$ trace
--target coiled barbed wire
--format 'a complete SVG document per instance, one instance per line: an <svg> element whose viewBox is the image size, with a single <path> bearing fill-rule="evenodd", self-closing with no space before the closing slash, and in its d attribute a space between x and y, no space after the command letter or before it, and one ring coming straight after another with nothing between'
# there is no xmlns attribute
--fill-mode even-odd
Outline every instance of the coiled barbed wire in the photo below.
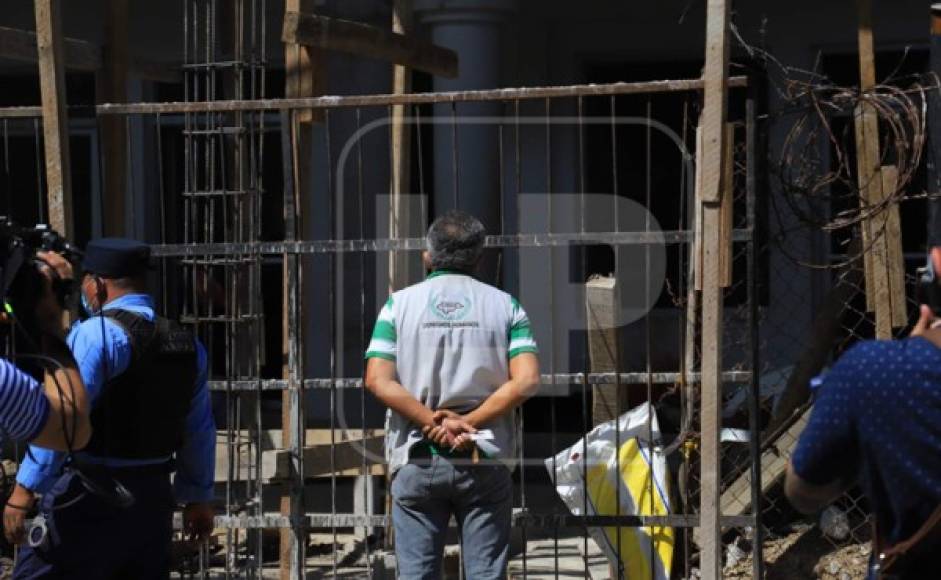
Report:
<svg viewBox="0 0 941 580"><path fill-rule="evenodd" d="M802 266L821 269L842 268L861 259L884 235L887 221L882 215L890 208L908 200L936 197L937 193L910 191L913 180L922 166L927 138L926 124L929 94L940 89L941 83L935 74L899 77L909 53L907 48L895 70L880 84L868 90L838 85L819 72L786 66L766 50L747 43L733 24L733 37L754 61L762 66L768 82L782 105L766 119L784 126L784 136L778 156L769 160L769 173L778 182L781 194L768 196L776 225L775 237L783 256ZM853 245L842 260L818 263L794 255L786 248L788 239L800 231L831 233L850 230L850 239L858 235L857 227L869 220L871 235L865 244ZM866 193L872 179L883 180L880 170L861 178L855 154L856 133L863 111L876 117L880 133L879 166L894 165L897 169L897 181L890 191L882 191L881 199L871 200ZM841 118L852 119L838 130L834 121Z"/></svg>

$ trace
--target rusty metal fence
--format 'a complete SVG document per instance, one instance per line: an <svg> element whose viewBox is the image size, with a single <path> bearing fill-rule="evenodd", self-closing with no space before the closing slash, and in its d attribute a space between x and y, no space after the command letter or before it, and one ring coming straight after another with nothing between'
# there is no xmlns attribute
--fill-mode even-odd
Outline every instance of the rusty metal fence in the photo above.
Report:
<svg viewBox="0 0 941 580"><path fill-rule="evenodd" d="M695 129L702 83L695 80L385 96L263 99L263 88L238 101L198 87L226 80L217 66L191 66L190 102L96 106L96 114L141 119L152 139L127 141L128 149L142 147L160 179L141 195L157 197L155 253L159 258L159 294L165 311L192 324L210 352L211 383L220 431L216 471L222 508L213 545L200 553L179 553L181 576L266 577L280 569L291 577L383 577L391 571L382 448L382 411L361 386L362 355L378 308L388 293L388 253L404 252L416 263L430 218L451 207L490 212L485 279L519 296L536 327L544 373L542 391L520 411L521 449L515 483L512 577L606 577L626 562L608 562L585 527L671 526L677 533L672 578L693 578L698 561L698 406L695 308L691 308L689 253L694 237L691 210L695 185ZM728 433L723 444L723 478L732 508L723 519L730 555L746 546L761 554L759 440L746 434L762 429L757 402L759 250L758 241L755 102L743 78L730 83L741 107L731 116L735 127L732 283L726 291L724 400ZM558 499L545 461L592 430L591 406L597 387L612 384L629 394L618 415L646 401L655 407L663 436L647 449L668 456L672 508L669 515L626 514L574 515ZM585 312L585 281L609 273L642 290L628 297L618 332L627 343L615 372L593 372L587 346ZM415 226L410 238L389 238L390 106L403 103L413 136L411 212ZM485 151L495 190L482 205L465 158ZM31 122L38 109L4 109L4 127ZM305 126L294 117L302 109L316 109L323 121ZM298 131L308 131L309 151L298 151ZM239 87L258 86L241 78L227 78ZM761 575L761 557L752 559L755 577ZM311 171L308 182L297 181L298 171Z"/></svg>

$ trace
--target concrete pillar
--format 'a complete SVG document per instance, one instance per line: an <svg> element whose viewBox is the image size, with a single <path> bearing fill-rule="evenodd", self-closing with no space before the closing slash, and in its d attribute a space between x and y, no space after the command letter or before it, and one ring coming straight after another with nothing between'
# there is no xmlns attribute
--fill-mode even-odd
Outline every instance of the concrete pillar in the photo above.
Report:
<svg viewBox="0 0 941 580"><path fill-rule="evenodd" d="M462 119L477 117L501 117L504 111L500 103L460 103L454 108L450 105L435 106L435 116L441 120L434 130L434 186L432 206L435 216L456 207L480 217L489 233L499 233L501 228L498 131L495 124L473 124ZM450 91L497 88L503 85L503 58L506 31L510 18L516 10L516 0L416 0L415 9L416 15L433 43L454 50L459 56L459 77L452 79L434 77L434 91ZM491 281L495 280L496 260L486 258L481 273L482 280ZM452 114L456 119L456 126L451 124Z"/></svg>

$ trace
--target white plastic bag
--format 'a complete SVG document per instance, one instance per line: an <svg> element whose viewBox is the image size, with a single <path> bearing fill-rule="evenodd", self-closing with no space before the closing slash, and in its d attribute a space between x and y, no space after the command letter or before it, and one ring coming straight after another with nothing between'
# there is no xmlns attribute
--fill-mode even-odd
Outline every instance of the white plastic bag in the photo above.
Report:
<svg viewBox="0 0 941 580"><path fill-rule="evenodd" d="M614 420L598 425L585 438L544 462L561 498L574 515L668 515L670 511L670 494L665 459L656 444L660 436L656 413L646 402ZM612 564L622 563L626 579L669 580L674 542L674 530L668 527L621 527L619 535L617 527L595 527L588 530Z"/></svg>

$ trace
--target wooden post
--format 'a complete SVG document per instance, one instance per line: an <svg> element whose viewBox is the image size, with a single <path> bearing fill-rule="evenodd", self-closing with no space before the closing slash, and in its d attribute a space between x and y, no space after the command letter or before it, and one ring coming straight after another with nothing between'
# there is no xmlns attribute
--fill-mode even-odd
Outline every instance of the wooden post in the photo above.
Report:
<svg viewBox="0 0 941 580"><path fill-rule="evenodd" d="M619 304L619 297L616 277L595 277L585 284L590 369L591 373L606 373L617 372L618 352L619 344L616 318ZM592 426L614 419L627 410L625 394L616 382L612 384L593 385L592 390Z"/></svg>
<svg viewBox="0 0 941 580"><path fill-rule="evenodd" d="M703 269L701 354L702 358L701 403L701 426L700 533L702 538L701 569L703 580L721 579L720 473L721 381L723 298L721 286L721 200L729 191L722 191L726 130L730 3L726 0L707 0L706 61L704 73L703 148L696 153L701 166L702 256Z"/></svg>
<svg viewBox="0 0 941 580"><path fill-rule="evenodd" d="M306 435L303 411L303 375L301 371L301 358L299 334L303 329L298 328L300 302L299 289L300 267L298 254L284 254L283 261L282 354L283 358L283 378L289 381L291 387L282 393L282 445L288 454L288 471L290 475L286 480L281 499L281 514L292 518L292 528L281 529L280 546L280 572L282 580L296 580L303 577L303 569L306 556L306 530L301 521L305 514L303 454ZM300 229L300 199L296 188L298 184L298 163L297 130L301 125L293 121L291 112L283 112L282 117L282 151L284 171L284 215L286 240L295 240Z"/></svg>
<svg viewBox="0 0 941 580"><path fill-rule="evenodd" d="M392 105L391 131L392 165L390 212L390 239L410 238L412 221L419 222L411 215L409 202L411 163L411 124L405 121L409 111L405 105ZM390 279L390 293L400 289L412 282L409 270L409 252L390 252L389 257ZM394 0L392 33L410 35L413 27L412 0ZM395 64L393 68L393 94L405 94L411 92L411 72L405 65Z"/></svg>
<svg viewBox="0 0 941 580"><path fill-rule="evenodd" d="M121 236L125 233L127 185L127 165L128 153L126 139L126 117L106 114L100 120L102 153L105 172L102 177L104 221L101 228L104 234L110 236ZM128 0L108 0L105 30L106 43L103 50L103 68L96 76L96 98L97 102L127 103L128 47L128 34L129 12Z"/></svg>
<svg viewBox="0 0 941 580"><path fill-rule="evenodd" d="M68 238L72 238L72 205L68 123L60 8L60 0L35 0L36 31L43 119L44 146L47 183L47 207L51 227Z"/></svg>
<svg viewBox="0 0 941 580"><path fill-rule="evenodd" d="M900 236L891 236L891 231L898 225L898 207L894 205L884 209L879 215L863 221L861 225L866 276L867 309L875 313L876 331L877 338L891 338L893 326L903 326L907 321L904 273ZM855 114L858 180L861 195L860 206L866 208L880 204L892 192L884 185L894 184L894 180L884 181L882 173L878 118L875 108L864 101L860 103ZM857 0L859 19L858 39L860 68L860 86L862 91L871 90L876 84L871 13L871 0Z"/></svg>
<svg viewBox="0 0 941 580"><path fill-rule="evenodd" d="M286 236L298 240L302 234L305 198L311 190L312 123L323 121L323 111L302 109L282 117L284 135L282 139L284 162ZM303 409L303 390L284 391L282 398L282 446L293 453L294 468L302 471L293 473L281 498L281 513L298 521L305 515L303 480L295 481L303 476L303 451L306 442ZM304 354L298 350L303 331L298 325L303 324L302 297L290 295L288 287L299 284L301 264L298 255L285 256L284 279L285 296L283 318L283 349L285 356L284 378L295 381L299 390L303 385L303 374L300 370ZM303 46L296 43L285 43L286 94L288 98L320 96L325 90L324 54L320 49ZM280 548L280 575L283 580L295 580L303 577L303 569L306 556L306 530L286 529L281 531ZM313 9L311 0L285 0L285 13Z"/></svg>

